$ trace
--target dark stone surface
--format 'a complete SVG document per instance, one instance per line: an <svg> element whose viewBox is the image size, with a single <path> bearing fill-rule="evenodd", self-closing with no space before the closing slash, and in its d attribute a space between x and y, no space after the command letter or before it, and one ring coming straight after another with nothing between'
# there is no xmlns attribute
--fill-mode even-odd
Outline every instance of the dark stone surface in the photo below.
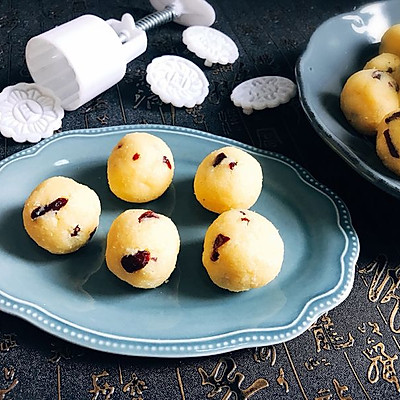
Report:
<svg viewBox="0 0 400 400"><path fill-rule="evenodd" d="M148 51L129 64L126 76L119 84L74 112L68 112L63 121L63 130L138 123L153 123L174 124L206 131L286 155L306 168L316 179L336 192L347 204L361 242L361 252L358 263L354 288L346 300L299 337L289 342L268 347L241 350L221 355L188 359L161 359L121 356L98 352L64 342L13 316L0 312L0 399L26 400L35 399L228 399L227 387L212 397L212 385L202 385L202 375L210 374L219 363L225 363L234 372L244 374L242 385L231 384L232 398L246 399L245 388L261 388L246 395L254 399L394 399L399 397L398 382L400 338L398 332L399 320L397 315L399 300L397 271L400 264L398 240L399 213L397 200L377 189L355 172L320 139L307 120L297 97L279 108L260 111L246 117L229 99L232 88L242 81L260 75L281 75L294 80L294 66L313 32L322 21L339 13L346 12L367 2L342 0L323 2L319 0L280 1L254 0L248 2L233 0L211 0L217 15L215 27L230 35L239 47L240 59L231 66L205 69L200 60L187 50L180 40L183 27L171 23L149 33ZM91 13L107 18L118 18L128 11L137 19L149 13L153 7L145 0L116 0L112 1L86 0L2 0L0 4L0 89L10 84L31 80L24 62L24 46L30 37L82 14ZM162 103L151 92L145 80L145 68L153 58L164 54L176 54L188 58L204 70L210 82L210 94L202 105L193 109L176 109ZM378 299L373 299L370 291L374 262L388 281L380 288ZM0 160L30 146L0 138ZM98 391L93 382L97 375ZM229 382L225 373L221 380ZM391 324L390 314L395 317Z"/></svg>

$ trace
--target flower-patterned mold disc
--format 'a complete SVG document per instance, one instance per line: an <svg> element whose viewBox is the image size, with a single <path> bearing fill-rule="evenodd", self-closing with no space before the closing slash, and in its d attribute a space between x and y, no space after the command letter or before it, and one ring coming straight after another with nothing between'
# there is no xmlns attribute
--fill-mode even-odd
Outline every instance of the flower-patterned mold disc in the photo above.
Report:
<svg viewBox="0 0 400 400"><path fill-rule="evenodd" d="M192 26L184 30L182 37L183 41L187 48L201 58L205 60L204 64L209 67L214 63L223 64L231 64L235 62L239 56L238 48L233 40L225 34L213 28L202 26Z"/></svg>
<svg viewBox="0 0 400 400"><path fill-rule="evenodd" d="M209 91L208 89L209 83L203 72L192 62L179 56L167 55L153 59L147 67L146 81L150 84L152 92L159 96L164 103L170 103L177 107L183 107L192 108L197 104L202 104Z"/></svg>
<svg viewBox="0 0 400 400"><path fill-rule="evenodd" d="M64 111L60 104L60 100L49 90L32 83L19 83L15 85L7 87L0 93L0 131L3 136L10 138L17 142L27 142L35 143L52 135L54 131L61 127L61 121L64 115Z"/></svg>
<svg viewBox="0 0 400 400"><path fill-rule="evenodd" d="M251 79L244 82L235 87L231 95L231 99L235 105L235 106L242 107L244 114L251 114L255 110L261 110L267 108L274 108L289 101L297 94L296 86L290 79L278 76L265 76Z"/></svg>

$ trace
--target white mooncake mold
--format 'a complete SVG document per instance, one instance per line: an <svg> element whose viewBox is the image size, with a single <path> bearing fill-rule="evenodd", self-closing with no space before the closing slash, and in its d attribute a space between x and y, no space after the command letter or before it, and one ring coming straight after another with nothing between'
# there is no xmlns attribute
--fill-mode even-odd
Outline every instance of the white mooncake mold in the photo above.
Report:
<svg viewBox="0 0 400 400"><path fill-rule="evenodd" d="M0 132L4 137L11 138L20 143L28 141L28 142L35 143L52 135L54 131L61 127L64 111L60 104L60 100L54 96L52 92L48 89L40 87L37 84L19 83L15 85L7 87L0 93Z"/></svg>
<svg viewBox="0 0 400 400"><path fill-rule="evenodd" d="M261 110L267 108L273 108L285 103L295 96L297 92L296 85L288 78L277 76L266 76L250 79L240 84L232 91L231 98L235 106L242 107L244 114L251 114L255 110Z"/></svg>
<svg viewBox="0 0 400 400"><path fill-rule="evenodd" d="M164 103L170 103L177 107L183 107L192 108L197 104L202 104L209 91L208 89L209 83L203 72L192 62L182 57L170 55L154 58L151 63L147 66L147 70L146 81L150 84L152 92L159 96Z"/></svg>
<svg viewBox="0 0 400 400"><path fill-rule="evenodd" d="M195 53L200 58L205 59L204 65L210 67L213 63L224 64L231 64L235 62L239 56L238 48L233 40L225 34L213 28L202 26L192 26L184 30L182 37L183 42L191 52Z"/></svg>
<svg viewBox="0 0 400 400"><path fill-rule="evenodd" d="M203 0L150 0L150 2L157 11L165 12L166 9L173 9L175 15L173 19L174 22L185 26L198 25L211 26L215 21L215 13L214 9L207 1Z"/></svg>

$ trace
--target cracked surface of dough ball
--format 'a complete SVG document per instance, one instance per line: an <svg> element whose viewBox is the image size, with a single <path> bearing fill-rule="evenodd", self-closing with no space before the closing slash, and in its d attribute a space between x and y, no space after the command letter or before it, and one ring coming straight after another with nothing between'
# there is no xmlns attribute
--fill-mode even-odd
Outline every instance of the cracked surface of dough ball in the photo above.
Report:
<svg viewBox="0 0 400 400"><path fill-rule="evenodd" d="M216 150L207 155L202 161L197 169L194 180L194 190L196 198L202 206L209 210L217 213L221 213L227 210L235 208L249 208L256 202L261 192L262 188L263 175L260 163L250 154L238 148L230 146L227 146Z"/></svg>
<svg viewBox="0 0 400 400"><path fill-rule="evenodd" d="M400 108L399 108L385 116L385 117L378 126L378 131L376 141L376 151L383 164L393 172L400 176Z"/></svg>
<svg viewBox="0 0 400 400"><path fill-rule="evenodd" d="M178 231L172 220L164 215L143 209L128 210L119 215L112 223L107 237L106 256L106 262L109 270L122 280L137 288L149 289L159 286L167 280L175 268L180 245L180 240Z"/></svg>
<svg viewBox="0 0 400 400"><path fill-rule="evenodd" d="M394 78L388 73L374 69L366 69L354 73L346 82L341 93L340 100L340 106L348 122L360 133L368 135L375 135L378 125L386 114L399 107L398 85Z"/></svg>
<svg viewBox="0 0 400 400"><path fill-rule="evenodd" d="M87 186L79 183L70 178L57 176L45 180L34 189L26 201L23 210L23 219L24 227L30 237L41 247L55 254L62 254L74 252L87 243L93 236L97 228L101 211L100 201L96 193Z"/></svg>
<svg viewBox="0 0 400 400"><path fill-rule="evenodd" d="M113 149L108 159L107 168L108 183L111 190L116 196L128 202L141 203L147 202L155 199L161 196L168 188L172 181L174 172L174 161L172 153L167 144L161 139L151 134L138 132L125 135Z"/></svg>
<svg viewBox="0 0 400 400"><path fill-rule="evenodd" d="M220 287L235 292L243 291L264 286L275 278L281 270L284 254L284 243L278 231L270 221L261 215L252 211L233 209L225 212L218 216L209 227L205 235L202 259L203 264L213 282Z"/></svg>

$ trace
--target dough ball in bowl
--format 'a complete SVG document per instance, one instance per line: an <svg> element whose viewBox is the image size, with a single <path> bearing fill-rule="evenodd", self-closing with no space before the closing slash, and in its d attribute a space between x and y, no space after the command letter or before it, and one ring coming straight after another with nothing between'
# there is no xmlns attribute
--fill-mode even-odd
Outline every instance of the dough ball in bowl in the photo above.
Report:
<svg viewBox="0 0 400 400"><path fill-rule="evenodd" d="M236 292L243 291L264 286L275 278L281 270L284 254L284 243L278 231L270 221L261 215L255 212L243 209L232 209L221 214L210 226L205 235L202 261L212 281L221 288Z"/></svg>
<svg viewBox="0 0 400 400"><path fill-rule="evenodd" d="M388 53L381 53L370 60L366 63L363 69L376 69L392 74L396 69L400 67L400 57L394 54Z"/></svg>
<svg viewBox="0 0 400 400"><path fill-rule="evenodd" d="M112 223L107 237L106 256L106 262L108 267L117 277L135 287L146 289L154 288L160 285L168 279L175 267L180 246L180 240L178 230L171 219L163 215L150 210L138 209L136 210L128 210L119 215Z"/></svg>
<svg viewBox="0 0 400 400"><path fill-rule="evenodd" d="M131 133L124 136L113 149L108 159L107 169L108 181L111 191L118 197L128 202L141 203L147 202L155 199L161 196L167 189L172 181L174 173L174 161L172 153L167 144L161 139L153 135L146 133Z"/></svg>
<svg viewBox="0 0 400 400"><path fill-rule="evenodd" d="M379 49L379 53L391 53L400 56L400 24L396 24L390 27L384 34L381 39L381 43Z"/></svg>
<svg viewBox="0 0 400 400"><path fill-rule="evenodd" d="M378 125L386 114L399 107L398 85L395 79L389 73L374 69L365 69L357 72L349 77L342 90L340 100L340 106L346 118L349 122L359 133L369 135L375 135Z"/></svg>
<svg viewBox="0 0 400 400"><path fill-rule="evenodd" d="M385 166L398 175L400 175L400 108L399 108L385 116L378 126L378 131L376 141L376 150L377 154Z"/></svg>
<svg viewBox="0 0 400 400"><path fill-rule="evenodd" d="M396 81L398 85L400 82L400 57L394 54L388 53L382 53L370 60L366 63L363 69L375 69L389 73Z"/></svg>
<svg viewBox="0 0 400 400"><path fill-rule="evenodd" d="M70 178L57 176L45 180L34 189L26 201L23 210L23 221L25 229L30 237L41 247L55 254L62 254L74 252L87 243L93 236L97 228L101 211L100 201L96 193L87 186L79 183Z"/></svg>
<svg viewBox="0 0 400 400"><path fill-rule="evenodd" d="M227 210L235 208L249 208L256 202L262 189L263 174L260 163L252 156L248 153L236 147L228 146L212 152L205 157L198 167L194 180L194 190L197 200L207 209L217 213L221 213Z"/></svg>

